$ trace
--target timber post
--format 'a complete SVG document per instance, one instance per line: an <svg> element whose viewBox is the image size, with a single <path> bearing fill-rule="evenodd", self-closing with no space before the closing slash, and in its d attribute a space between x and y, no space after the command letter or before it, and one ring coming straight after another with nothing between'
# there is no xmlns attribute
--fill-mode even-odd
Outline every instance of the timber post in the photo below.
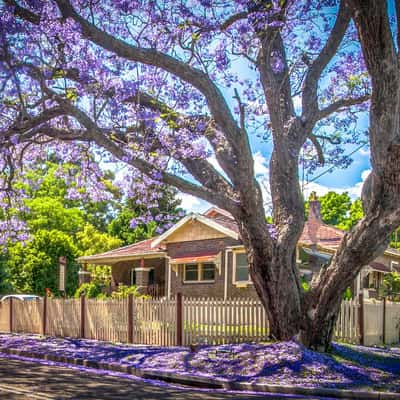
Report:
<svg viewBox="0 0 400 400"><path fill-rule="evenodd" d="M362 293L360 293L359 298L359 306L358 310L359 314L358 316L359 330L359 335L360 345L364 345L364 298Z"/></svg>
<svg viewBox="0 0 400 400"><path fill-rule="evenodd" d="M176 320L176 345L178 346L182 346L183 342L183 337L182 333L183 331L183 310L182 293L178 292L176 296L176 313L177 311Z"/></svg>
<svg viewBox="0 0 400 400"><path fill-rule="evenodd" d="M383 298L383 322L382 335L383 345L385 345L386 341L386 319L387 299L385 295Z"/></svg>
<svg viewBox="0 0 400 400"><path fill-rule="evenodd" d="M128 336L128 343L133 343L133 295L129 293L128 298Z"/></svg>
<svg viewBox="0 0 400 400"><path fill-rule="evenodd" d="M13 331L13 299L11 296L9 299L9 328L11 334Z"/></svg>
<svg viewBox="0 0 400 400"><path fill-rule="evenodd" d="M81 315L80 324L80 336L81 338L85 338L85 295L84 291L81 295L80 300L80 317Z"/></svg>
<svg viewBox="0 0 400 400"><path fill-rule="evenodd" d="M43 298L43 302L42 319L42 335L45 336L46 334L47 313L47 292Z"/></svg>

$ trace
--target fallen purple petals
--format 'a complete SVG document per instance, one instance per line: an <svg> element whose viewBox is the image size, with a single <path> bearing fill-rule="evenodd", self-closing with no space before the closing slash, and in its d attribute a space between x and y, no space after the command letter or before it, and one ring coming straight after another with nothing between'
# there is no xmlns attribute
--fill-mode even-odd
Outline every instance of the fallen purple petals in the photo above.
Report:
<svg viewBox="0 0 400 400"><path fill-rule="evenodd" d="M190 375L228 381L281 385L365 390L400 391L400 349L372 348L334 343L332 354L323 354L311 351L293 341L262 344L238 344L214 346L200 346L195 353L184 347L163 347L116 344L84 339L44 337L33 335L0 334L0 349L12 349L29 351L33 354L59 355L104 363L113 363L141 369L147 371L173 372L182 375Z"/></svg>

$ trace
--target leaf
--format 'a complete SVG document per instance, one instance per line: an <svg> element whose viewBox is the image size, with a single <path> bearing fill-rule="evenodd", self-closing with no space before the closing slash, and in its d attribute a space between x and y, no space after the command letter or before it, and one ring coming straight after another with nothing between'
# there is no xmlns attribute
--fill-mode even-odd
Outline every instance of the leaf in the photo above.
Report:
<svg viewBox="0 0 400 400"><path fill-rule="evenodd" d="M78 99L78 95L77 90L76 88L67 88L66 91L66 98L71 101L76 101Z"/></svg>

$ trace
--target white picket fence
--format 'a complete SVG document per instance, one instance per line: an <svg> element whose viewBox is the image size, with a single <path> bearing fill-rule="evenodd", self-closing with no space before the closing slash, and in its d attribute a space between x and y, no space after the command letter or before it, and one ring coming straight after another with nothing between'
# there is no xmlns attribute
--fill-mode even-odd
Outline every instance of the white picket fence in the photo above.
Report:
<svg viewBox="0 0 400 400"><path fill-rule="evenodd" d="M267 317L264 309L260 301L251 299L237 299L227 300L203 298L183 298L183 322L184 338L183 342L187 345L195 343L220 344L244 342L256 342L268 340L269 330Z"/></svg>
<svg viewBox="0 0 400 400"><path fill-rule="evenodd" d="M259 300L249 299L233 299L227 300L207 298L182 298L181 304L175 299L132 299L130 305L128 299L111 299L107 300L87 299L49 299L44 300L24 301L12 300L12 308L9 301L0 302L0 332L11 332L32 333L44 333L51 336L72 337L82 337L106 341L165 346L200 344L217 344L267 341L269 336L269 324L264 308ZM368 299L363 301L362 307L357 300L343 301L335 329L335 339L351 343L361 343L372 345L399 343L400 321L400 303L386 302Z"/></svg>
<svg viewBox="0 0 400 400"><path fill-rule="evenodd" d="M359 308L360 306L358 300L350 300L348 301L343 301L341 304L340 312L337 320L336 327L334 334L336 340L340 340L345 342L352 343L356 344L360 342L360 333Z"/></svg>

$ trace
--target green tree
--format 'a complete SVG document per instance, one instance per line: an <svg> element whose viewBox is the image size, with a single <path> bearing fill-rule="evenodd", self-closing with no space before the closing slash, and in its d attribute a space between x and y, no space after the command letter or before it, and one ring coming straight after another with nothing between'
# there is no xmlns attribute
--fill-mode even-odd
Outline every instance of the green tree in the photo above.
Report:
<svg viewBox="0 0 400 400"><path fill-rule="evenodd" d="M0 294L5 294L10 293L14 290L10 282L10 277L7 264L7 259L4 254L0 254Z"/></svg>
<svg viewBox="0 0 400 400"><path fill-rule="evenodd" d="M341 194L331 191L326 194L318 198L321 205L321 215L323 222L327 224L336 226L343 222L347 218L351 205L351 200L347 192ZM309 205L308 200L305 204L306 216L308 216Z"/></svg>
<svg viewBox="0 0 400 400"><path fill-rule="evenodd" d="M400 300L400 274L396 272L392 272L390 273L385 275L383 280L383 284L381 290L381 294L390 298L393 300Z"/></svg>
<svg viewBox="0 0 400 400"><path fill-rule="evenodd" d="M78 254L78 249L74 244L72 239L68 234L55 230L39 230L35 234L32 240L25 245L17 243L9 248L7 262L11 285L19 292L43 295L47 287L55 294L59 294L58 287L58 268L60 256L66 256L67 260L66 289L66 294L71 295L74 293L78 284L78 266L75 261Z"/></svg>
<svg viewBox="0 0 400 400"><path fill-rule="evenodd" d="M135 199L128 199L119 211L116 217L112 220L108 226L108 232L113 236L120 238L125 245L131 244L154 236L158 233L159 229L162 229L165 223L152 220L146 223L139 224L134 228L131 227L131 221L142 215L146 212L141 205L136 204ZM160 214L170 216L169 223L175 223L182 217L183 211L180 207L180 200L176 198L176 190L170 187L166 186L163 192L162 197L157 200L157 207L151 208L151 214L155 217Z"/></svg>
<svg viewBox="0 0 400 400"><path fill-rule="evenodd" d="M58 177L58 169L62 168L69 171L69 175L73 178L79 175L79 165L65 164L61 166L49 161L41 165L37 165L35 169L29 172L25 178L30 184L20 182L17 186L25 191L30 197L25 202L26 209L22 211L20 216L28 225L32 239L25 245L21 243L10 244L8 251L4 256L3 265L8 274L6 290L11 286L18 292L33 293L43 295L45 288L49 288L58 295L58 257L67 256L67 268L66 291L67 295L72 295L76 290L78 283L78 265L75 260L78 256L108 250L120 246L122 242L98 230L98 226L104 229L108 222L107 215L114 206L114 202L110 201L111 206L106 205L106 202L89 202L81 200L71 200L67 198L67 190L73 183L67 184L64 179ZM109 280L110 271L99 270L98 275L102 276L106 275ZM96 226L89 223L92 221L99 221ZM110 193L114 194L111 184ZM2 274L0 264L0 279Z"/></svg>
<svg viewBox="0 0 400 400"><path fill-rule="evenodd" d="M318 198L321 205L321 217L323 222L329 225L335 226L343 230L348 230L352 227L364 216L362 206L361 200L357 199L352 202L350 197L347 192L341 193L341 194L331 191L326 194ZM308 218L309 203L307 200L305 203L305 209L306 215Z"/></svg>
<svg viewBox="0 0 400 400"><path fill-rule="evenodd" d="M346 230L350 230L357 222L363 218L364 214L362 206L362 203L360 199L356 199L351 205L349 210L348 217L346 218L337 225L340 229Z"/></svg>
<svg viewBox="0 0 400 400"><path fill-rule="evenodd" d="M112 236L103 232L99 232L92 224L86 224L81 232L77 232L77 244L81 251L81 255L91 255L111 250L120 247L123 243L121 239ZM88 265L88 269L91 273L93 284L107 286L111 282L111 266L92 265Z"/></svg>

